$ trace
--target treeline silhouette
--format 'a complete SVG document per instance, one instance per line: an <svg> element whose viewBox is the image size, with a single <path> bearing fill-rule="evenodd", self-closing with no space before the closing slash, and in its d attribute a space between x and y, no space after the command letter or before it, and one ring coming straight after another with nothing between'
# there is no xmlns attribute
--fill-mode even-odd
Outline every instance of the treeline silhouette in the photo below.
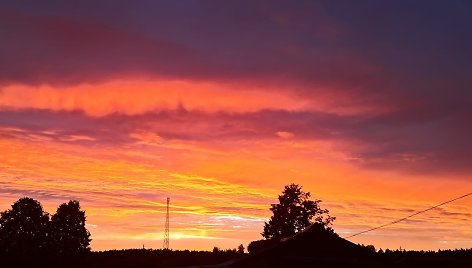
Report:
<svg viewBox="0 0 472 268"><path fill-rule="evenodd" d="M426 251L424 250L404 250L400 249L394 250L380 250L375 254L376 258L380 259L385 263L397 264L401 267L468 267L472 267L472 249L453 249L433 251L431 250Z"/></svg>
<svg viewBox="0 0 472 268"><path fill-rule="evenodd" d="M239 258L247 254L239 252L235 249L227 249L225 250L219 249L211 251L169 250L136 249L129 249L125 250L113 250L101 252L91 252L85 262L87 267L123 268L140 267L146 268L149 267L157 268L164 267L181 267L207 265L215 265L223 263L227 261Z"/></svg>
<svg viewBox="0 0 472 268"><path fill-rule="evenodd" d="M150 249L124 249L122 250L92 251L85 253L67 255L55 254L44 254L40 255L36 254L26 257L17 258L19 256L5 255L0 256L0 267L60 267L81 268L85 267L90 268L133 268L137 267L144 268L184 267L193 266L215 265L247 255L247 253L238 253L236 249L212 251L176 250Z"/></svg>

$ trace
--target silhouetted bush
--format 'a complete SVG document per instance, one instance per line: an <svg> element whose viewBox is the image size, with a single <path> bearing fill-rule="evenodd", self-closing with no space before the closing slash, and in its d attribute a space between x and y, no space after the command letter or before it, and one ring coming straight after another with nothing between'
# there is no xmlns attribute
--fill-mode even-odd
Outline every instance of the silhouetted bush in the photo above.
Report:
<svg viewBox="0 0 472 268"><path fill-rule="evenodd" d="M259 240L250 242L247 248L249 253L253 253L258 252L263 249L268 248L277 244L278 242L279 241L273 239L271 240Z"/></svg>

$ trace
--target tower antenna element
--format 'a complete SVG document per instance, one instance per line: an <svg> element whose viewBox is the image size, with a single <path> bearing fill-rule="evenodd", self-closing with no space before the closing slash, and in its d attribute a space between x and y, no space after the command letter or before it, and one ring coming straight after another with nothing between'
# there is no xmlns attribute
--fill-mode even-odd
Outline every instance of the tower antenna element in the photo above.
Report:
<svg viewBox="0 0 472 268"><path fill-rule="evenodd" d="M170 249L169 248L169 209L170 199L171 198L167 197L166 215L165 229L164 236L163 248L166 250Z"/></svg>

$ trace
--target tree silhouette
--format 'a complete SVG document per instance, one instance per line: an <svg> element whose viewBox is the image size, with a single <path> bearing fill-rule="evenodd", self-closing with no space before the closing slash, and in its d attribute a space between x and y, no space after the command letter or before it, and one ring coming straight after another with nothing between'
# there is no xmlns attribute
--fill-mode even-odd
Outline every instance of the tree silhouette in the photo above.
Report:
<svg viewBox="0 0 472 268"><path fill-rule="evenodd" d="M329 210L320 208L319 204L322 200L309 200L311 193L302 191L302 187L292 183L292 184L285 186L281 196L279 194L279 204L272 204L270 209L273 213L268 223L266 221L263 232L261 233L264 238L278 240L282 238L292 236L298 232L303 230L310 225L314 223L321 223L325 228L329 228L330 224L336 219L328 214Z"/></svg>
<svg viewBox="0 0 472 268"><path fill-rule="evenodd" d="M0 247L3 252L24 254L40 252L46 249L48 240L47 231L49 220L49 216L43 209L40 203L34 199L25 197L20 199L13 204L12 208L1 213L0 218Z"/></svg>
<svg viewBox="0 0 472 268"><path fill-rule="evenodd" d="M51 235L53 247L55 250L61 253L71 253L84 252L89 250L90 238L90 234L85 226L86 217L85 212L80 209L80 205L78 201L72 200L67 203L64 203L59 206L56 213L51 218Z"/></svg>
<svg viewBox="0 0 472 268"><path fill-rule="evenodd" d="M245 250L244 246L241 244L240 244L237 249L237 253L240 254L244 254L244 250Z"/></svg>

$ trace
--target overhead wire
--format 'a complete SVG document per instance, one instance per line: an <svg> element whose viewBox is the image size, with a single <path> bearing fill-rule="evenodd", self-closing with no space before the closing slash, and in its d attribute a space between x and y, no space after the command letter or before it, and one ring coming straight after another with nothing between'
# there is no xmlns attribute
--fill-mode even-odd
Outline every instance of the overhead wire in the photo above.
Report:
<svg viewBox="0 0 472 268"><path fill-rule="evenodd" d="M426 209L414 213L410 215L396 220L376 227L360 232L354 234L346 237L344 238L350 238L363 234L376 230L392 225L393 225L418 215L434 209L446 204L453 202L466 197L472 195L472 191L471 193L466 194L447 201L441 203Z"/></svg>

